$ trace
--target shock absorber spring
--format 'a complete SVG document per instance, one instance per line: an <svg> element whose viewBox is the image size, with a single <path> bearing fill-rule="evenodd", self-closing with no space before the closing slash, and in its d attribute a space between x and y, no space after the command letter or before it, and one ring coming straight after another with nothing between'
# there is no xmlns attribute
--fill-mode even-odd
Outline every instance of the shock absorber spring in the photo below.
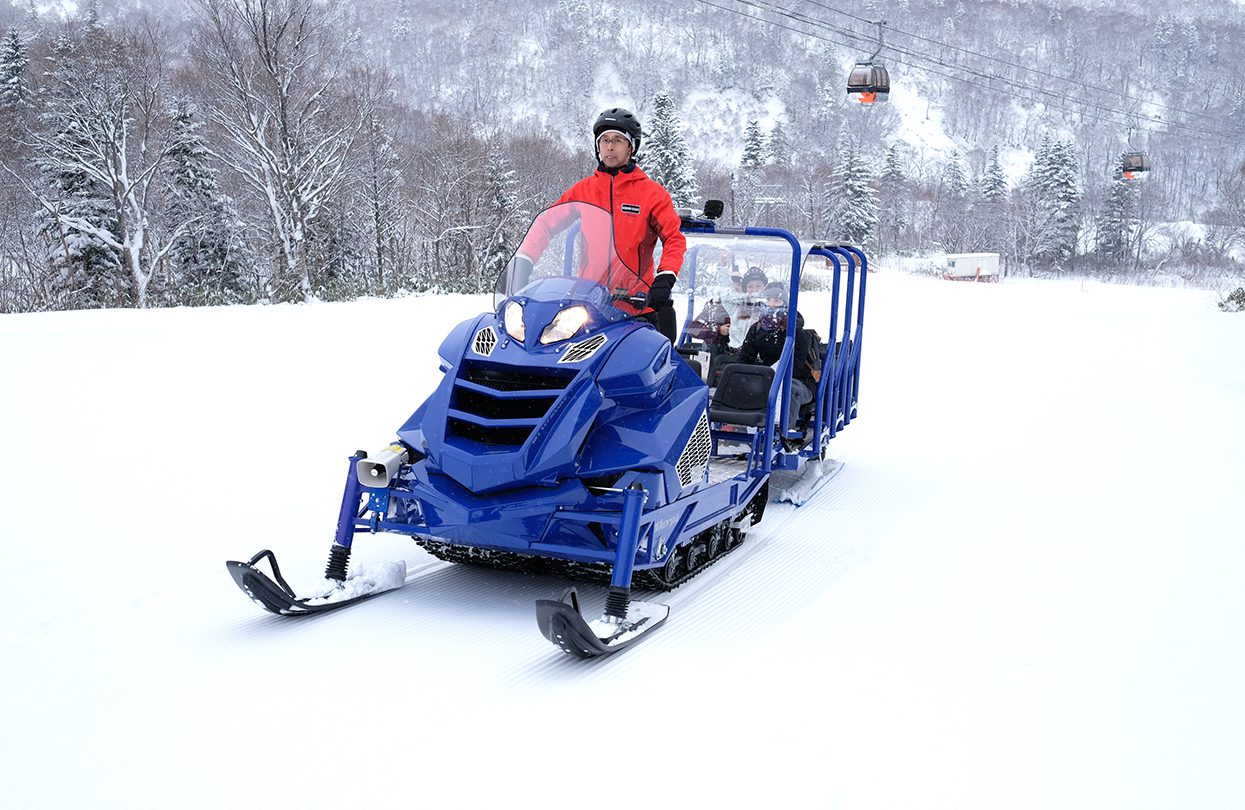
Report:
<svg viewBox="0 0 1245 810"><path fill-rule="evenodd" d="M331 548L330 554L325 573L325 578L340 581L345 581L347 568L351 552L351 548L334 543Z"/></svg>
<svg viewBox="0 0 1245 810"><path fill-rule="evenodd" d="M622 620L626 618L629 606L630 598L630 588L610 587L607 596L604 613L608 616Z"/></svg>

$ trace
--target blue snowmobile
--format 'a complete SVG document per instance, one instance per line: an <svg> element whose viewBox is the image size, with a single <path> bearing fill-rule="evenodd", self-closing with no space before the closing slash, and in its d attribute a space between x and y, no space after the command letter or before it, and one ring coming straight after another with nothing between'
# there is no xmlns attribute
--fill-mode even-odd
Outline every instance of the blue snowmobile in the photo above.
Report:
<svg viewBox="0 0 1245 810"><path fill-rule="evenodd" d="M669 607L632 597L633 591L670 591L731 553L764 514L774 471L824 473L828 442L856 416L867 260L862 251L848 245L802 245L793 234L777 228L725 227L715 221L722 204L710 200L703 211L681 211L688 247L679 282L688 298L678 347L672 346L643 316L647 284L614 250L610 212L585 203L564 203L543 211L496 282L494 309L455 326L440 346L442 379L434 392L397 431L397 440L379 452L352 456L323 592L299 597L286 583L270 550L226 565L240 589L271 613L298 615L331 610L405 584L405 570L386 576L346 576L352 544L359 533L394 532L411 536L429 552L445 560L609 582L604 613L593 620L582 615L576 589L535 604L542 634L566 652L585 659L622 650L667 620ZM700 301L747 318L753 302L729 279L741 262L769 269L769 281L786 284L790 311L796 310L802 269L811 262L831 268L828 338L811 357L795 357L797 318L786 319L786 345L775 366L727 364L708 386L704 349L688 331ZM817 391L792 425L788 410L793 368L803 361L816 364Z"/></svg>

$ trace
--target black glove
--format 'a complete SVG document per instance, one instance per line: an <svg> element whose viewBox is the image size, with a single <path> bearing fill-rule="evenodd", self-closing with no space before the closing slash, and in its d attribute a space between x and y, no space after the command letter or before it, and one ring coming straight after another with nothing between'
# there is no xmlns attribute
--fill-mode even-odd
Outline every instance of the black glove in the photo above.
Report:
<svg viewBox="0 0 1245 810"><path fill-rule="evenodd" d="M647 307L655 309L671 306L671 293L676 277L673 273L662 273L657 275L650 287L647 296Z"/></svg>

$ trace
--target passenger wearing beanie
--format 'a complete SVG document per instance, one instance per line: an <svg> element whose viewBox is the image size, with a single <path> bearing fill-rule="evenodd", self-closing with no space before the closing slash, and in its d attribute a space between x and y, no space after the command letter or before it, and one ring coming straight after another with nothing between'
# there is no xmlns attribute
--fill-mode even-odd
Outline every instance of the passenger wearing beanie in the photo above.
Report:
<svg viewBox="0 0 1245 810"><path fill-rule="evenodd" d="M724 298L723 303L728 319L725 346L719 345L719 350L711 358L708 381L710 385L715 385L723 367L731 363L739 362L739 350L751 326L757 322L760 301L759 296L768 283L768 278L763 270L757 266L750 266L747 271L739 276L737 287L729 297Z"/></svg>
<svg viewBox="0 0 1245 810"><path fill-rule="evenodd" d="M785 345L789 314L787 288L780 284L772 283L762 292L764 306L756 323L751 326L740 350L739 362L774 366L779 360ZM794 367L788 415L788 427L795 428L798 419L800 408L813 400L816 384L808 364L800 361L809 355L811 337L805 329L803 317L797 311L793 363Z"/></svg>
<svg viewBox="0 0 1245 810"><path fill-rule="evenodd" d="M598 161L596 172L571 186L555 203L578 202L589 203L609 211L613 222L614 246L619 258L638 275L632 293L646 297L646 305L639 314L652 322L673 344L677 337L676 320L671 294L686 248L686 240L680 230L681 222L668 192L636 165L635 157L642 140L642 127L634 114L624 108L611 108L600 114L593 126L594 145ZM530 233L519 250L519 255L530 260L540 255L550 238L547 234ZM662 244L660 264L655 264L654 255L658 239Z"/></svg>

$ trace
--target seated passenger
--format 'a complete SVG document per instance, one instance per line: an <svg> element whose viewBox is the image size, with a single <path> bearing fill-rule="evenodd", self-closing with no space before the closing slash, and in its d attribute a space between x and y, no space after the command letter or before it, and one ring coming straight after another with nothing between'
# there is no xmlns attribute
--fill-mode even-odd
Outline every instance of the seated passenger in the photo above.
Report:
<svg viewBox="0 0 1245 810"><path fill-rule="evenodd" d="M709 382L711 386L715 384L722 367L728 363L739 362L738 356L740 348L751 326L756 323L761 304L758 297L766 287L768 282L766 275L759 267L753 266L740 278L733 294L722 301L728 317L727 327L725 331L726 339L711 361Z"/></svg>
<svg viewBox="0 0 1245 810"><path fill-rule="evenodd" d="M694 339L702 341L706 350L713 356L726 349L728 345L731 319L721 301L715 298L710 300L695 319L688 325L687 334Z"/></svg>
<svg viewBox="0 0 1245 810"><path fill-rule="evenodd" d="M729 345L734 351L738 351L751 325L755 323L760 303L758 297L768 284L767 276L759 267L753 266L742 276L740 287L736 288L736 293L724 301L730 318Z"/></svg>
<svg viewBox="0 0 1245 810"><path fill-rule="evenodd" d="M764 306L756 323L751 326L740 349L738 362L773 366L779 361L785 343L788 320L788 294L785 287L777 283L767 286L762 294ZM816 385L808 364L799 360L808 356L810 337L805 329L802 316L797 311L794 353L793 358L794 368L788 414L788 427L796 428L801 406L813 401Z"/></svg>

